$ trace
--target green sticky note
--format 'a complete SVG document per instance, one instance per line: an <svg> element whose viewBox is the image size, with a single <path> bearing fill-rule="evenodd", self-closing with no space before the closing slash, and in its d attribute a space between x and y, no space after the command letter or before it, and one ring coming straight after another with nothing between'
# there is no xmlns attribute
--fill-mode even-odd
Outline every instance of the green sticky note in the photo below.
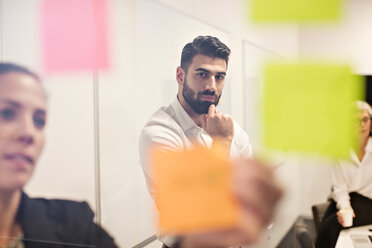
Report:
<svg viewBox="0 0 372 248"><path fill-rule="evenodd" d="M356 149L357 142L356 109L352 103L363 98L364 85L361 77L352 74L351 68L345 65L336 65L320 63L303 62L301 63L268 63L264 70L264 80L262 104L263 132L263 144L269 149L299 152L324 155L339 158L344 158L348 156L351 149Z"/></svg>
<svg viewBox="0 0 372 248"><path fill-rule="evenodd" d="M251 0L250 8L252 20L257 22L276 21L297 21L301 22L316 21L327 21L336 20L340 18L342 10L342 5L344 2L344 0Z"/></svg>

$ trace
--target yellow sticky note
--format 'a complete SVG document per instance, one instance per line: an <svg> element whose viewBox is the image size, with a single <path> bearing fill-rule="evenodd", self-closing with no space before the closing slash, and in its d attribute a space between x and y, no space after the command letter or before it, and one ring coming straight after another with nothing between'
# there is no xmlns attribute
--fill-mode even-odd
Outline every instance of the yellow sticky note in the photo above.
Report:
<svg viewBox="0 0 372 248"><path fill-rule="evenodd" d="M345 0L251 0L249 5L252 20L257 22L272 21L297 21L301 22L316 21L323 21L336 20L340 18L344 1Z"/></svg>
<svg viewBox="0 0 372 248"><path fill-rule="evenodd" d="M351 69L345 65L338 65L305 62L301 63L268 63L264 70L264 89L262 102L263 132L263 144L270 149L310 153L342 158L347 157L351 149L356 147L357 141L356 109L352 104L357 100L362 98L364 86L361 78L352 74Z"/></svg>
<svg viewBox="0 0 372 248"><path fill-rule="evenodd" d="M238 216L237 205L231 192L231 186L232 166L229 161L228 156L217 146L210 149L201 147L190 150L178 151L160 151L155 149L153 153L152 160L155 190L156 190L156 202L159 212L159 219L158 223L159 229L162 233L181 234L197 231L231 227L237 224Z"/></svg>

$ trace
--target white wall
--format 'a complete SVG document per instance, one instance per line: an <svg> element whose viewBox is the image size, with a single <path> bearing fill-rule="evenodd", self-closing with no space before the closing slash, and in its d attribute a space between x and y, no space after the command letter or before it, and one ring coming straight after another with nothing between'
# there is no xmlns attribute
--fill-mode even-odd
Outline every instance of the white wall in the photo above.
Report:
<svg viewBox="0 0 372 248"><path fill-rule="evenodd" d="M322 58L326 56L330 58L341 59L351 63L353 66L356 73L365 74L372 74L372 31L371 33L372 17L371 11L372 9L372 2L368 0L351 0L346 1L347 5L344 17L340 22L323 26L310 26L301 28L299 34L299 52L301 56L308 57Z"/></svg>
<svg viewBox="0 0 372 248"><path fill-rule="evenodd" d="M102 222L122 247L130 247L154 234L153 204L147 192L143 175L138 162L137 141L140 129L153 112L162 105L166 105L176 96L175 68L179 63L182 46L199 34L208 34L217 36L231 48L232 52L221 109L231 114L246 130L251 137L253 146L259 146L257 124L258 112L255 107L261 79L260 72L262 58L269 57L284 59L296 58L300 55L322 56L334 56L340 58L351 58L358 72L371 72L371 47L372 36L368 29L372 17L367 12L372 6L370 0L353 0L349 7L348 18L340 24L323 27L299 27L295 25L275 26L258 26L249 22L243 1L209 0L108 0L108 10L113 66L110 70L99 74L100 153ZM49 99L48 142L35 175L26 191L33 195L69 198L88 201L95 208L94 140L93 83L91 72L61 74L43 77L50 94ZM310 204L324 201L329 191L329 168L325 160L314 158L309 159L285 157L276 172L286 189L286 195L281 205L271 231L262 237L262 242L256 247L274 247L300 214L310 215ZM39 16L42 0L0 0L2 4L1 44L2 50L1 59L26 65L37 71L42 71ZM150 247L160 246L157 242Z"/></svg>

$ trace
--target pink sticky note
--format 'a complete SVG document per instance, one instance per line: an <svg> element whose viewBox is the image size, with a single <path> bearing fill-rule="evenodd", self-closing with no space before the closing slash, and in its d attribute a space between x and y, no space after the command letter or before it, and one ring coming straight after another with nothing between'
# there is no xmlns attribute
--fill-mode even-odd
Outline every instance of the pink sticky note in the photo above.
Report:
<svg viewBox="0 0 372 248"><path fill-rule="evenodd" d="M44 58L44 64L47 72L75 71L84 70L91 70L94 68L106 69L109 65L108 52L108 41L106 23L106 0L45 0L43 4L42 15L42 27Z"/></svg>

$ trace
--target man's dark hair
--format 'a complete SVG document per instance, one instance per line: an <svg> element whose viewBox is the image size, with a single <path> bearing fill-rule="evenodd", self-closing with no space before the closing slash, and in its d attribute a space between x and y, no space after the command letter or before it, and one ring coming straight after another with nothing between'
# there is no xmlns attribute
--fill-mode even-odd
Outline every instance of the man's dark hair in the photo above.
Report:
<svg viewBox="0 0 372 248"><path fill-rule="evenodd" d="M34 78L38 81L41 81L39 76L37 74L22 66L11 63L6 63L0 62L0 75L7 73L14 72L18 73L22 73L30 76Z"/></svg>
<svg viewBox="0 0 372 248"><path fill-rule="evenodd" d="M230 53L230 49L216 37L208 36L198 36L191 42L185 45L182 51L181 60L181 66L183 70L187 73L189 67L194 57L199 54L205 55L214 58L220 58L226 60L226 66L228 65L228 61Z"/></svg>

